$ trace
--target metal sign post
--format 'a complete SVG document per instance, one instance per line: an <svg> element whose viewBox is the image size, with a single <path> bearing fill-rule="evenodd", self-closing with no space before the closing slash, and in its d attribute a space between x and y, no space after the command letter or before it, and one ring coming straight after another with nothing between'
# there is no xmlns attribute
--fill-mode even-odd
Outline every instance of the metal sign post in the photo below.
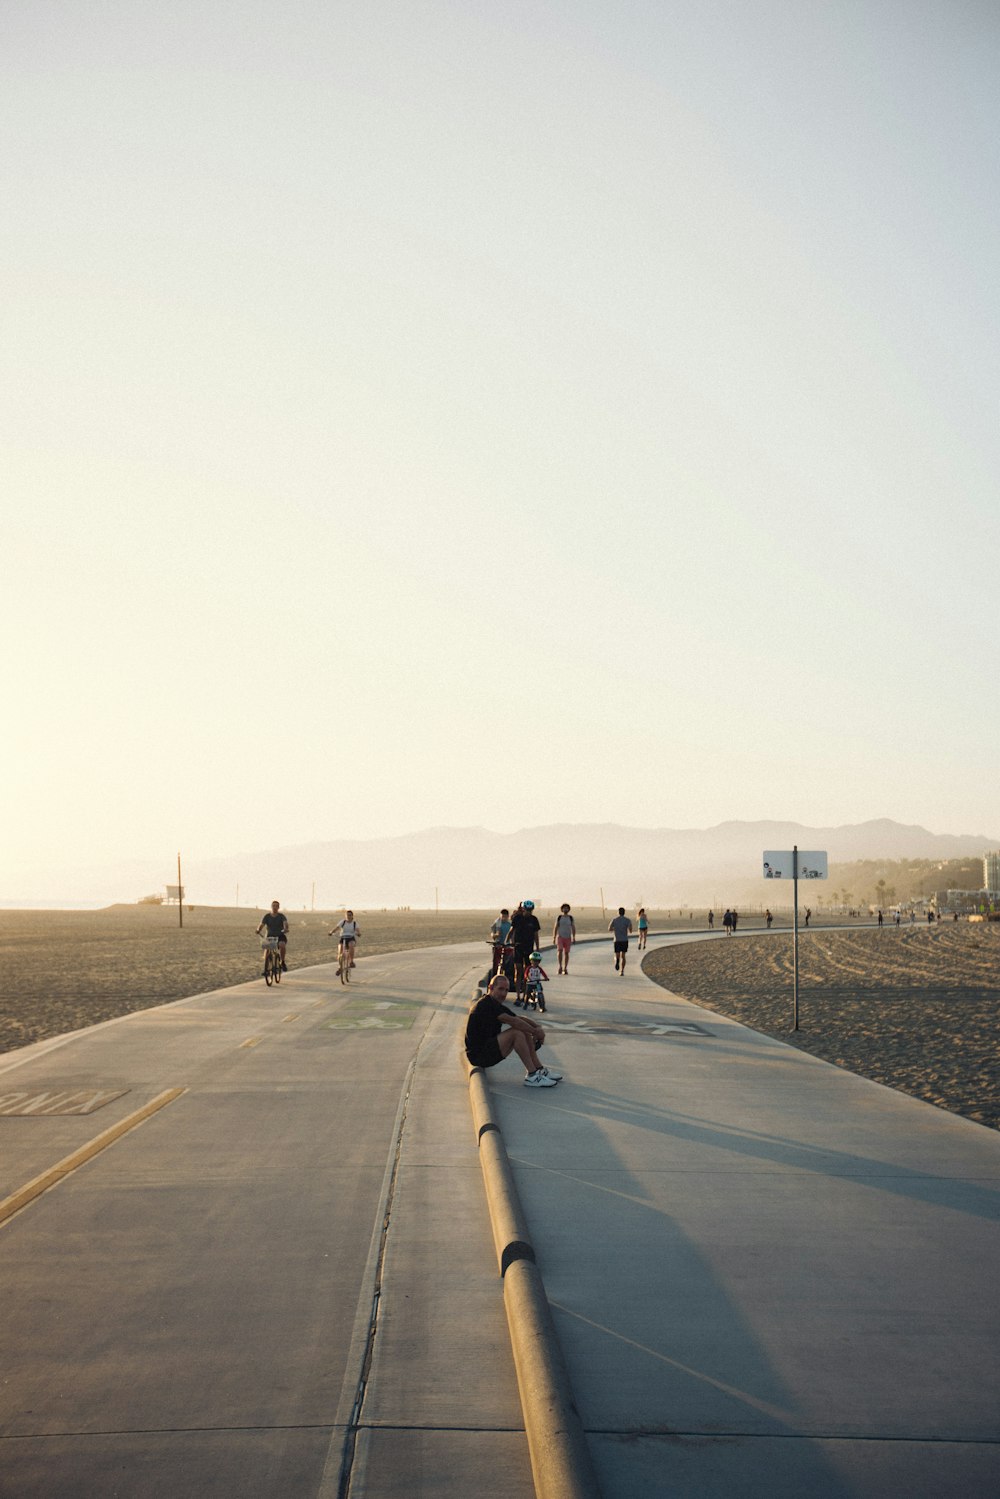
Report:
<svg viewBox="0 0 1000 1499"><path fill-rule="evenodd" d="M828 875L828 860L826 851L800 852L796 844L791 851L765 851L763 857L763 876L768 880L792 878L793 887L793 1031L799 1030L799 968L798 945L798 879L826 879Z"/></svg>
<svg viewBox="0 0 1000 1499"><path fill-rule="evenodd" d="M799 1027L799 975L798 952L798 851L797 846L793 846L792 857L793 881L793 1031L797 1031Z"/></svg>

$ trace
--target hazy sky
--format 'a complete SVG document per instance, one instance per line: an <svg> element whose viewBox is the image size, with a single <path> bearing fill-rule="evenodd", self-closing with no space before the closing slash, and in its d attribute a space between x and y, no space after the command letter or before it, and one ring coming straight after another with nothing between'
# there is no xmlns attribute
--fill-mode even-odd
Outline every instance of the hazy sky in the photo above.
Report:
<svg viewBox="0 0 1000 1499"><path fill-rule="evenodd" d="M996 828L997 663L1000 13L992 1L524 0L225 0L7 0L0 10L3 502L7 789L0 896L26 889L30 867L163 855L165 880L177 847L195 857L287 843L476 823L502 831L555 820L694 826L763 815L834 824L885 815L955 833Z"/></svg>

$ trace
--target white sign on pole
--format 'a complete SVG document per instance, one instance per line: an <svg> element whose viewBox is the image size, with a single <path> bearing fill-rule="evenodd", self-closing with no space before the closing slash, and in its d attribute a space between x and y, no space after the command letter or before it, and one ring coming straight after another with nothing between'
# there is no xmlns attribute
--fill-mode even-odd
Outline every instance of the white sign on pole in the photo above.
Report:
<svg viewBox="0 0 1000 1499"><path fill-rule="evenodd" d="M765 851L763 857L763 877L769 879L793 879L795 875L794 860L797 855L797 876L799 880L828 878L827 851L816 851L791 850L787 851Z"/></svg>

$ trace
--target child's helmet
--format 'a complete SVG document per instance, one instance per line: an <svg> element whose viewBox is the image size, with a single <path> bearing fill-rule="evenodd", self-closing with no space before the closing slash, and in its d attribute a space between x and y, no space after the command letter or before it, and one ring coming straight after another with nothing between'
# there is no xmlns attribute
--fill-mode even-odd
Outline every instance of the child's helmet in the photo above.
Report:
<svg viewBox="0 0 1000 1499"><path fill-rule="evenodd" d="M529 911L534 909L534 904L533 900L524 900L522 904L524 909Z"/></svg>
<svg viewBox="0 0 1000 1499"><path fill-rule="evenodd" d="M530 954L530 958L532 963L539 963L541 959L541 953L536 951Z"/></svg>

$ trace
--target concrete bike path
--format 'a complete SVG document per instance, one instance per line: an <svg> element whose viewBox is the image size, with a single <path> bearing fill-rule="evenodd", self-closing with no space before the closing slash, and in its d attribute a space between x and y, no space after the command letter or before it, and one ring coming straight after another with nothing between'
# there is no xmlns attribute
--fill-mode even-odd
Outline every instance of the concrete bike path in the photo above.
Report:
<svg viewBox="0 0 1000 1499"><path fill-rule="evenodd" d="M604 1499L732 1499L954 1496L983 1499L1000 1491L1000 1135L838 1069L668 993L642 976L634 944L625 978L614 973L608 944L576 946L569 977L556 977L547 953L549 1053L567 1076L557 1088L528 1093L514 1061L490 1071L490 1085Z"/></svg>
<svg viewBox="0 0 1000 1499"><path fill-rule="evenodd" d="M349 992L328 966L294 971L274 990L257 981L147 1011L0 1057L0 1195L20 1208L0 1223L0 1270L5 1290L3 1378L0 1382L0 1495L24 1499L90 1499L97 1493L132 1499L297 1499L301 1496L458 1496L487 1489L504 1499L529 1499L533 1488L457 1038L486 949L472 945L361 958ZM25 1203L15 1193L65 1160L69 1174ZM86 1150L120 1125L121 1138L88 1156Z"/></svg>

